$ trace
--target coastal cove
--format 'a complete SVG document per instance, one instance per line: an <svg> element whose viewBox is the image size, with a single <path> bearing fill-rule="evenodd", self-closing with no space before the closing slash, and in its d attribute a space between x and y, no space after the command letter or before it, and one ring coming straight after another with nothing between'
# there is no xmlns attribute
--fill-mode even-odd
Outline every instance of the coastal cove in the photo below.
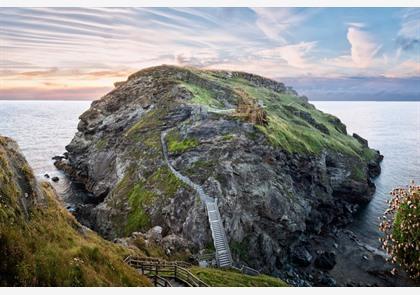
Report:
<svg viewBox="0 0 420 295"><path fill-rule="evenodd" d="M418 136L414 127L419 125L420 102L320 102L313 102L317 108L337 116L347 125L348 134L355 132L368 140L371 147L379 150L385 157L382 163L382 174L374 181L377 187L372 201L361 209L356 216L354 222L349 227L358 237L361 241L374 248L378 246L377 240L380 235L377 229L379 216L381 216L386 206L385 202L389 197L388 193L393 187L407 185L410 180L420 182L418 170L419 162ZM58 176L60 181L53 184L59 193L69 193L69 183L65 176L52 165L51 157L61 154L65 151L64 146L68 144L76 131L79 115L89 107L90 102L34 101L0 101L0 134L16 139L38 178L43 179L46 172L51 176ZM358 116L353 116L356 111Z"/></svg>

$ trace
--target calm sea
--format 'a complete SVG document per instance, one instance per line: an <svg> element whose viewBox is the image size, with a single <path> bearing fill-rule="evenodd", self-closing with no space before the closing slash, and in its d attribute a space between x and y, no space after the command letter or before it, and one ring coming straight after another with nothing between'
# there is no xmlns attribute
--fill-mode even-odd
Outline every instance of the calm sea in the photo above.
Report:
<svg viewBox="0 0 420 295"><path fill-rule="evenodd" d="M407 185L412 179L420 184L420 102L318 102L313 102L317 108L337 116L346 124L349 133L355 132L368 140L370 146L381 151L385 157L382 163L382 173L375 181L377 190L372 201L360 211L355 222L352 227L362 238L367 243L377 245L377 240L380 234L378 230L378 218L386 208L386 201L389 197L389 191L394 187ZM42 177L46 173L61 176L61 180L55 187L60 191L66 190L67 182L53 165L52 156L62 154L75 133L79 115L89 107L90 102L73 101L0 101L0 134L11 137L18 141L22 151L30 163L38 177Z"/></svg>
<svg viewBox="0 0 420 295"><path fill-rule="evenodd" d="M420 102L337 102L317 101L312 103L319 109L325 112L330 113L340 118L346 124L349 135L354 132L368 140L370 147L377 149L385 156L381 164L382 171L379 177L375 178L376 191L372 201L361 210L351 227L353 231L357 232L364 242L377 246L379 245L378 219L387 208L386 202L390 197L389 192L396 187L407 186L412 180L420 184Z"/></svg>
<svg viewBox="0 0 420 295"><path fill-rule="evenodd" d="M29 162L35 173L38 178L43 178L44 173L48 173L51 177L58 176L61 180L54 185L58 192L64 194L71 194L73 190L68 181L61 172L56 169L51 158L56 155L61 155L65 151L64 147L70 142L77 130L78 118L83 112L89 108L91 102L87 101L0 101L0 135L11 137L17 141L22 151Z"/></svg>

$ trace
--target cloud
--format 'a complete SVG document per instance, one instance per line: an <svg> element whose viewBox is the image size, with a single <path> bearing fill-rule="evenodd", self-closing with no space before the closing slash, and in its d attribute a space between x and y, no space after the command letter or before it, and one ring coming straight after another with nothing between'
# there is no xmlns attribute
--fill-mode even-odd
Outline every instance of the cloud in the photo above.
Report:
<svg viewBox="0 0 420 295"><path fill-rule="evenodd" d="M364 28L366 26L365 23L357 22L350 22L346 24L350 27L360 28Z"/></svg>
<svg viewBox="0 0 420 295"><path fill-rule="evenodd" d="M376 43L370 34L362 29L365 25L360 23L347 23L348 27L346 37L350 45L350 52L347 54L337 56L323 59L323 64L327 66L331 66L335 67L360 70L369 71L375 70L387 63L387 59L386 55L381 58L377 57L377 55L382 46Z"/></svg>
<svg viewBox="0 0 420 295"><path fill-rule="evenodd" d="M402 50L410 50L415 49L420 47L420 9L416 8L406 9L402 17L401 27L398 33L397 43Z"/></svg>
<svg viewBox="0 0 420 295"><path fill-rule="evenodd" d="M221 59L218 54L214 51L210 50L190 51L185 50L175 55L175 60L178 65L185 65L199 67L206 67L212 65L217 64L221 62Z"/></svg>
<svg viewBox="0 0 420 295"><path fill-rule="evenodd" d="M287 37L290 37L292 35L291 28L295 27L301 24L309 18L317 10L307 10L288 8L252 8L255 13L257 18L256 23L257 27L264 33L267 38L278 41L284 44L287 43Z"/></svg>
<svg viewBox="0 0 420 295"><path fill-rule="evenodd" d="M93 100L98 98L104 95L112 89L111 87L81 87L50 89L45 89L33 87L21 87L17 88L1 89L0 94L0 100L67 100Z"/></svg>
<svg viewBox="0 0 420 295"><path fill-rule="evenodd" d="M376 44L368 33L359 29L358 27L350 26L347 33L347 38L351 46L351 56L352 60L357 67L365 68L371 65L373 61L373 59L380 49L381 45Z"/></svg>
<svg viewBox="0 0 420 295"><path fill-rule="evenodd" d="M398 64L385 72L384 76L392 78L411 77L420 76L420 62L413 60L406 60Z"/></svg>
<svg viewBox="0 0 420 295"><path fill-rule="evenodd" d="M413 63L399 64L399 56L388 58L379 54L381 47L367 29L374 31L379 28L370 26L368 22L347 22L347 34L335 35L331 45L331 35L341 31L329 27L342 25L342 19L329 10L294 8L0 8L0 88L5 89L35 89L37 94L41 95L39 91L55 91L59 89L88 89L92 87L112 87L113 82L125 79L129 74L142 68L162 64L174 64L216 69L239 70L257 73L269 77L284 77L315 76L332 77L359 75L391 75L396 76L416 74L412 69ZM406 10L399 36L411 41L405 47L413 46L416 35L410 26L416 18L416 11ZM356 13L349 10L349 14L355 13L355 19L360 19Z"/></svg>
<svg viewBox="0 0 420 295"><path fill-rule="evenodd" d="M420 82L420 78L397 78L375 77L324 78L316 77L317 78L307 77L282 79L283 82L290 85L300 93L307 96L312 100L372 100L376 101L381 100L417 100L420 95L420 90L418 86Z"/></svg>
<svg viewBox="0 0 420 295"><path fill-rule="evenodd" d="M273 59L280 58L284 60L289 66L302 69L307 69L313 65L307 60L307 55L315 46L317 42L302 42L295 44L287 45L266 50L262 50L257 54L265 58L269 58Z"/></svg>

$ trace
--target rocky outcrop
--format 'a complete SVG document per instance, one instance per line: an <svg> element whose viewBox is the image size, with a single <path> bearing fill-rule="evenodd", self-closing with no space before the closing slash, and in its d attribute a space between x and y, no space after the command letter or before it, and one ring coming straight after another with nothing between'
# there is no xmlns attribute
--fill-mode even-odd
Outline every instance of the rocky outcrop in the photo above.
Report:
<svg viewBox="0 0 420 295"><path fill-rule="evenodd" d="M171 165L204 189L207 195L218 199L219 208L230 245L235 260L267 273L279 273L292 264L311 265L318 259L305 248L311 236L326 233L333 227L348 223L360 204L368 202L376 188L370 178L379 174L380 152L369 149L365 143L348 135L344 124L337 118L319 111L291 89L280 83L254 75L239 72L205 71L167 66L144 69L134 74L101 99L93 102L90 109L81 115L77 133L67 148L68 157L57 160L55 165L64 170L75 180L84 183L92 197L77 205L76 215L86 224L108 238L124 237L138 231L145 232L155 226L161 227L163 236L178 236L192 244L192 251L209 247L212 241L204 206L194 191L176 178L164 163L159 136L163 130L167 131L167 143ZM241 98L241 93L246 93L247 98L261 102L268 115L268 126L259 126L246 121L233 112Z"/></svg>

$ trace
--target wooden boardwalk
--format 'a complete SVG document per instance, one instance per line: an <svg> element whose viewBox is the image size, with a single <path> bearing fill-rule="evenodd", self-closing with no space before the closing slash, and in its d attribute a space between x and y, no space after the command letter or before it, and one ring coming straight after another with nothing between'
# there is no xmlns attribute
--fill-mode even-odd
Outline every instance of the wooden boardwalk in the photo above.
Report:
<svg viewBox="0 0 420 295"><path fill-rule="evenodd" d="M185 266L187 266L190 264L183 262L178 262L145 260L141 258L129 256L123 261L132 267L138 270L141 274L145 275L151 279L155 286L160 287L173 287L177 286L194 287L207 287L208 285L202 281L188 270Z"/></svg>

